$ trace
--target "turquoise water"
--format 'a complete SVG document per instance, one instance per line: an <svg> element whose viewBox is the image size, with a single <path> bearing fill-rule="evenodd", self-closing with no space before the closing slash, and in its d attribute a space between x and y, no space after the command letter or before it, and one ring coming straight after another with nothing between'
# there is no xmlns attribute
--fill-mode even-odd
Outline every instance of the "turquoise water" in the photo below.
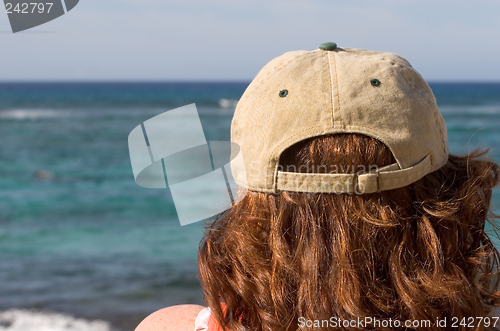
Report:
<svg viewBox="0 0 500 331"><path fill-rule="evenodd" d="M34 307L72 313L78 316L107 319L122 329L133 329L137 322L152 311L172 304L189 303L202 303L202 294L196 277L197 271L196 257L203 224L197 223L180 227L169 191L140 188L134 181L128 153L127 138L130 131L143 121L171 109L192 103L197 104L207 140L228 140L234 101L239 99L248 83L58 83L0 84L0 309ZM451 153L465 153L477 146L491 147L490 156L500 162L500 84L466 84L434 83L432 87L447 125ZM500 195L496 190L493 203L499 212Z"/></svg>

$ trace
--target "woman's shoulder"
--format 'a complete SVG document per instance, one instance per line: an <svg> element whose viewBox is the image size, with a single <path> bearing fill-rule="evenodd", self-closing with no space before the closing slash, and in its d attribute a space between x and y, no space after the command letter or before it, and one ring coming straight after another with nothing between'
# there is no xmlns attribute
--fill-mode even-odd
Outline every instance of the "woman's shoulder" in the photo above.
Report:
<svg viewBox="0 0 500 331"><path fill-rule="evenodd" d="M204 307L199 305L178 305L161 309L153 313L144 319L137 327L134 331L164 331L168 330L187 331L193 331L195 327L195 321L197 316Z"/></svg>

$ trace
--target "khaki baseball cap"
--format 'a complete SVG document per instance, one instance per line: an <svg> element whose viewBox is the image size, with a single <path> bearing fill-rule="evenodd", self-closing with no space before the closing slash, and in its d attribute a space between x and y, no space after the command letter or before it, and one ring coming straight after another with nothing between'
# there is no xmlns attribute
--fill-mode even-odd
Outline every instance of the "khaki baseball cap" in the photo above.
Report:
<svg viewBox="0 0 500 331"><path fill-rule="evenodd" d="M239 146L239 153L231 162L231 169L235 182L240 186L252 191L274 193L285 191L327 193L373 193L407 186L446 164L448 157L447 130L430 87L406 59L394 53L339 47L334 43L323 43L317 50L288 52L272 60L261 70L250 84L237 104L231 127L231 141ZM370 171L355 174L339 173L304 173L283 171L279 165L280 155L289 147L308 138L337 133L358 133L372 137L383 143L391 150L396 163Z"/></svg>

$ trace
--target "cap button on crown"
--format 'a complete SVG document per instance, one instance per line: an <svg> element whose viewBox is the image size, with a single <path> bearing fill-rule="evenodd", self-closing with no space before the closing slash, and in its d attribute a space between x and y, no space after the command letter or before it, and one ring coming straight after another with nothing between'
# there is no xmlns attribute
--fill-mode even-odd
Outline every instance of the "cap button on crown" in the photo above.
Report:
<svg viewBox="0 0 500 331"><path fill-rule="evenodd" d="M326 42L319 45L319 49L328 51L332 51L337 49L337 44L333 42Z"/></svg>

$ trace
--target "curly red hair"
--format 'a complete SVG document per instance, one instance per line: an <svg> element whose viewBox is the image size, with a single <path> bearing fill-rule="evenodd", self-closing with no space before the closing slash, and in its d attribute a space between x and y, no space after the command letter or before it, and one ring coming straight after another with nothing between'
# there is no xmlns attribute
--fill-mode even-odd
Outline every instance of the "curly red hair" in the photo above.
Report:
<svg viewBox="0 0 500 331"><path fill-rule="evenodd" d="M490 210L491 191L499 182L499 165L483 157L488 151L476 150L465 156L450 155L446 166L405 187L371 194L333 194L285 192L276 195L250 192L229 210L223 213L208 227L199 249L199 276L205 295L205 300L220 325L234 331L286 331L307 329L298 323L300 317L309 320L328 320L335 318L350 320L367 317L397 320L432 320L447 318L451 330L451 318L485 317L492 307L500 305L498 270L500 257L485 230L485 222L498 218ZM357 170L357 165L381 167L395 162L390 150L378 140L360 134L338 134L312 138L290 147L280 158L281 167L294 166L298 169L321 169L318 165L337 165L348 172ZM476 324L473 330L488 330L485 325ZM434 325L419 330L443 330ZM458 324L459 330L472 329ZM361 330L350 326L344 330ZM326 326L317 330L332 329ZM394 329L381 327L376 330Z"/></svg>

